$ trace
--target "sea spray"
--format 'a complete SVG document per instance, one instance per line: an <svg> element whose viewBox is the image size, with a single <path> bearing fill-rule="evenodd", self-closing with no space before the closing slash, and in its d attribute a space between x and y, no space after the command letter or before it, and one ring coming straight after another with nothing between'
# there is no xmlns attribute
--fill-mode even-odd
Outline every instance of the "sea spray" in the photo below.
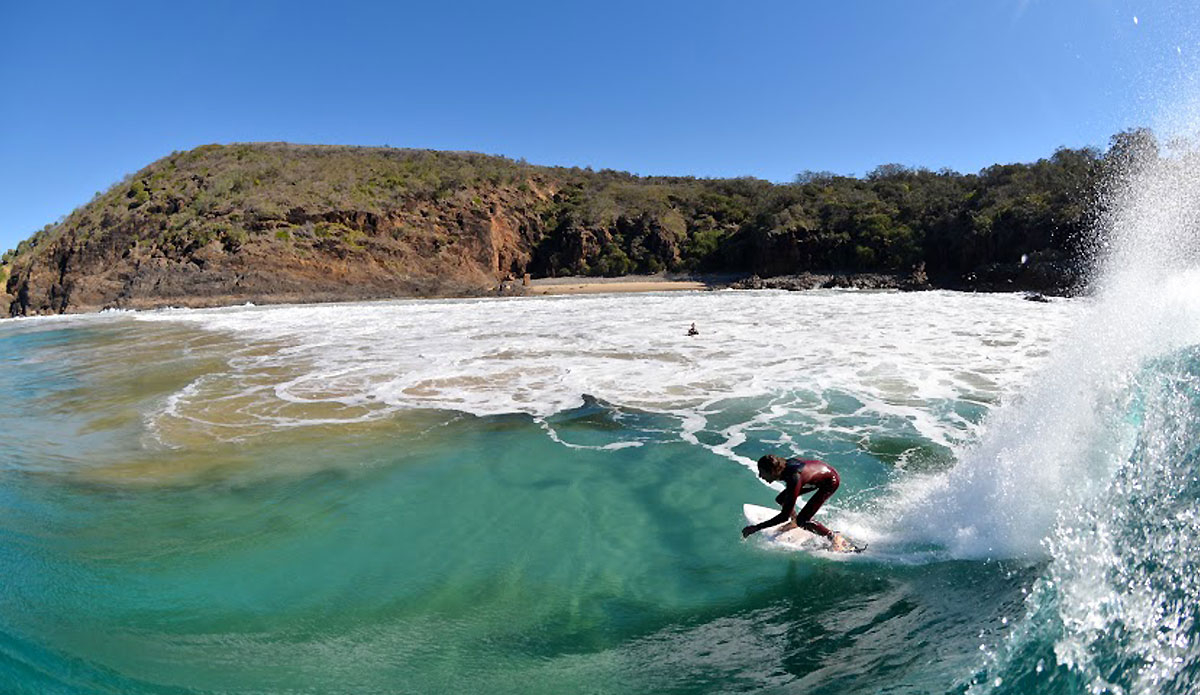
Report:
<svg viewBox="0 0 1200 695"><path fill-rule="evenodd" d="M1037 539L1048 561L1044 575L1030 587L1026 617L989 655L987 664L972 680L969 692L1192 693L1200 683L1200 472L1200 262L1200 163L1194 141L1176 138L1165 154L1144 130L1127 138L1106 192L1108 208L1102 220L1101 272L1095 280L1096 302L1029 398L992 416L986 436L924 501L937 511L910 510L907 517L960 553L1035 553L1029 541ZM954 545L955 538L981 529L970 545Z"/></svg>
<svg viewBox="0 0 1200 695"><path fill-rule="evenodd" d="M1101 222L1100 272L1091 309L1067 330L1058 351L1026 390L989 415L982 438L959 449L959 464L941 476L899 480L892 497L879 501L874 534L938 543L953 557L1035 557L1042 554L1042 543L1063 510L1085 504L1106 488L1131 452L1137 424L1129 416L1134 378L1146 361L1200 340L1200 275L1197 271L1195 234L1200 213L1196 151L1188 148L1176 158L1161 158L1147 132L1129 136L1122 151L1109 154L1119 164L1107 191L1109 207ZM868 523L860 513L851 522Z"/></svg>
<svg viewBox="0 0 1200 695"><path fill-rule="evenodd" d="M1066 516L1047 543L1054 558L1045 585L1056 597L1063 635L1054 646L1058 662L1086 674L1093 684L1134 693L1187 692L1189 683L1177 681L1177 676L1200 667L1200 649L1195 634L1200 603L1200 479L1196 478L1200 456L1200 350L1188 349L1147 369L1143 396L1145 413L1138 442L1128 463L1120 468L1109 490L1077 516Z"/></svg>
<svg viewBox="0 0 1200 695"><path fill-rule="evenodd" d="M1200 673L1200 647L1196 634L1200 621L1200 413L1200 349L1192 347L1149 362L1138 376L1130 417L1138 420L1136 441L1128 459L1119 466L1106 488L1083 505L1063 511L1044 544L1051 559L1042 577L1032 585L1027 600L1027 615L989 655L987 667L977 675L969 692L1075 692L1147 694L1194 692Z"/></svg>

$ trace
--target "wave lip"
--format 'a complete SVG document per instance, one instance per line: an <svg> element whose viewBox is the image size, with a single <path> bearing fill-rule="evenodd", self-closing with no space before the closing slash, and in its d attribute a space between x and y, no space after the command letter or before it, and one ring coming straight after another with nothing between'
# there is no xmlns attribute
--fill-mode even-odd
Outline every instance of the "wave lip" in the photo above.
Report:
<svg viewBox="0 0 1200 695"><path fill-rule="evenodd" d="M1168 139L1162 148L1146 130L1124 134L1109 156L1122 167L1112 173L1097 231L1102 239L1094 308L1062 346L1062 353L1038 382L1047 385L1016 406L993 413L984 439L947 478L943 521L986 528L985 556L995 549L1048 560L1044 574L1031 589L1026 617L984 669L992 674L975 681L981 691L994 674L996 685L1028 692L1055 680L1076 691L1112 693L1192 693L1200 681L1200 477L1196 472L1200 457L1200 223L1200 144L1193 135ZM1013 464L1021 479L1038 483L1024 489L1004 476ZM1009 540L1020 535L1038 540L1038 547ZM1183 132L1194 132L1195 110Z"/></svg>

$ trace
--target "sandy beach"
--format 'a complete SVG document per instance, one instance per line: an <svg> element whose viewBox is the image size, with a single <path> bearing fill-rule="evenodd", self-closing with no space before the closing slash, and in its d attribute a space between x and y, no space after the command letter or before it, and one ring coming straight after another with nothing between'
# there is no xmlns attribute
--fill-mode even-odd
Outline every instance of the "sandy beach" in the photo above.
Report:
<svg viewBox="0 0 1200 695"><path fill-rule="evenodd" d="M726 283L685 277L677 277L654 275L637 275L608 278L602 277L574 277L533 279L524 289L526 295L596 294L605 293L622 293L703 290L722 286Z"/></svg>

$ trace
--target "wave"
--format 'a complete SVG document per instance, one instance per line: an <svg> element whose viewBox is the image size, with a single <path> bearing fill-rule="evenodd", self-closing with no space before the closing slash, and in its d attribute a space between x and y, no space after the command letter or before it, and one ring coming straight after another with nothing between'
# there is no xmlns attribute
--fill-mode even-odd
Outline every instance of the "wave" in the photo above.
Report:
<svg viewBox="0 0 1200 695"><path fill-rule="evenodd" d="M1043 542L1061 522L1061 513L1083 507L1107 491L1143 434L1136 412L1141 374L1166 356L1200 343L1200 273L1188 271L1161 278L1149 278L1139 285L1120 284L1103 295L1080 319L1061 343L1059 351L1021 395L988 414L979 440L960 447L957 466L943 473L898 478L891 492L848 520L879 540L903 544L933 543L955 558L1045 557L1047 549ZM1129 298L1131 292L1144 301Z"/></svg>
<svg viewBox="0 0 1200 695"><path fill-rule="evenodd" d="M1200 473L1200 347L1192 347L1150 362L1138 375L1128 416L1137 425L1133 446L1100 491L1080 506L1060 509L1057 523L1043 543L1051 560L1026 597L1026 614L1002 643L988 650L986 663L975 676L969 692L1088 692L1126 694L1193 693L1200 674Z"/></svg>
<svg viewBox="0 0 1200 695"><path fill-rule="evenodd" d="M985 663L964 687L965 692L1192 693L1200 681L1200 372L1200 152L1194 142L1176 140L1174 153L1149 148L1110 185L1110 210L1101 222L1105 245L1092 304L1027 391L987 416L980 441L960 448L958 465L944 473L903 478L875 504L876 516L856 515L861 523L874 523L877 534L902 546L933 545L949 558L1016 558L1046 567L1027 592L1026 613L988 653Z"/></svg>

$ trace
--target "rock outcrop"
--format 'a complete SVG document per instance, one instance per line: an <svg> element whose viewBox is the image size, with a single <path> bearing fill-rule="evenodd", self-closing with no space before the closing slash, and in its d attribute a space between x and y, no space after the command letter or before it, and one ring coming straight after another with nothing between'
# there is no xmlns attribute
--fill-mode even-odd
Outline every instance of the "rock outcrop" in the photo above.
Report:
<svg viewBox="0 0 1200 695"><path fill-rule="evenodd" d="M226 192L224 197L211 200L211 208L190 214L211 183L198 175L184 179L194 184L192 192L161 169L181 170L182 162L170 167L161 162L138 174L133 183L74 213L32 251L17 258L7 286L11 296L7 313L14 315L96 311L107 308L203 307L243 303L313 302L411 296L462 296L491 292L505 276L524 274L540 235L539 209L547 195L512 185L463 186L445 195L412 195L390 205L369 199L357 210L351 200L314 200L311 191L297 191L292 200L253 199Z"/></svg>

